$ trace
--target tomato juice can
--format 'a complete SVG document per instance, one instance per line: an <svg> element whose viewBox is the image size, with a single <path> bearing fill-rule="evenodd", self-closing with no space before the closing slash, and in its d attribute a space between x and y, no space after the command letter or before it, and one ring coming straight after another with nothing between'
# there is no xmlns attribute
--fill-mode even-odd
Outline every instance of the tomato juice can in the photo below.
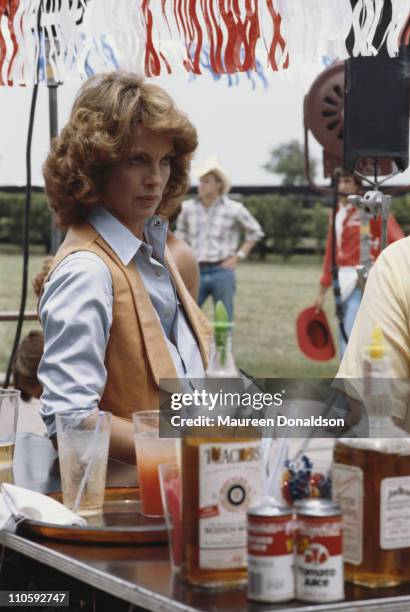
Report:
<svg viewBox="0 0 410 612"><path fill-rule="evenodd" d="M344 599L343 546L342 529L342 513L340 507L335 501L316 499L298 501L295 505L296 519L296 563L295 570L297 599L304 601L320 603L339 601Z"/></svg>
<svg viewBox="0 0 410 612"><path fill-rule="evenodd" d="M248 598L253 600L267 602L282 602L292 600L295 596L294 573L294 525L292 508L283 505L269 504L248 509L247 522L248 546Z"/></svg>

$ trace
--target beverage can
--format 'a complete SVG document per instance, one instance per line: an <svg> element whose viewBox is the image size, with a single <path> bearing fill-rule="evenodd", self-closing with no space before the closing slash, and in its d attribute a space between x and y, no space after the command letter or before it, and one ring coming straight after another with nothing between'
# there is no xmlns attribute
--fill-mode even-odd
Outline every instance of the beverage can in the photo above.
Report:
<svg viewBox="0 0 410 612"><path fill-rule="evenodd" d="M343 545L342 540L342 513L340 507L335 501L315 499L316 500L302 500L294 505L297 517L296 524L296 597L302 601L317 602L332 602L344 599Z"/></svg>
<svg viewBox="0 0 410 612"><path fill-rule="evenodd" d="M297 500L293 503L293 510L298 514L300 509L310 510L319 514L317 515L322 515L322 513L326 513L327 509L331 509L335 508L340 511L341 511L339 504L334 500L315 498L307 498L303 499Z"/></svg>
<svg viewBox="0 0 410 612"><path fill-rule="evenodd" d="M268 503L249 510L247 520L248 542L248 598L256 601L273 602L281 602L293 599L295 595L293 565L294 560L293 545L293 530L294 524L293 520L292 509L287 506Z"/></svg>

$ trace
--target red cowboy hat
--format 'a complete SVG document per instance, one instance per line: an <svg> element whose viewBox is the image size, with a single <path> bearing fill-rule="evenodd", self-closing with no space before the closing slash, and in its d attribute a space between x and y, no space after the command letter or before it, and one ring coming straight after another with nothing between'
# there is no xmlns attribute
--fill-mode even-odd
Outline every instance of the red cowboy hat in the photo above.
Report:
<svg viewBox="0 0 410 612"><path fill-rule="evenodd" d="M315 360L324 361L332 359L336 353L331 331L325 314L323 310L316 311L315 307L311 307L304 310L299 314L296 325L297 337L300 350L308 357Z"/></svg>

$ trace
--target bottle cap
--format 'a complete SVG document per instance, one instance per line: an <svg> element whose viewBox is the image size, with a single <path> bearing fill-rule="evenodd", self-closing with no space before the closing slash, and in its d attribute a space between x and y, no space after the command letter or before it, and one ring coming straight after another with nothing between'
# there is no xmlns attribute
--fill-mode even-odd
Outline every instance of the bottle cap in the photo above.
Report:
<svg viewBox="0 0 410 612"><path fill-rule="evenodd" d="M219 353L220 362L221 366L225 366L227 358L227 354L230 349L229 341L230 339L230 332L232 328L232 323L231 323L225 306L222 301L218 301L215 306L213 327L214 329L214 340L216 348Z"/></svg>
<svg viewBox="0 0 410 612"><path fill-rule="evenodd" d="M229 319L227 311L225 306L222 301L218 301L215 306L213 326L215 331L219 331L221 332L226 331L230 331L233 327L233 323Z"/></svg>
<svg viewBox="0 0 410 612"><path fill-rule="evenodd" d="M213 321L212 323L212 327L217 331L231 331L235 325L231 322L221 322Z"/></svg>
<svg viewBox="0 0 410 612"><path fill-rule="evenodd" d="M385 347L383 343L384 338L382 330L379 325L375 325L372 331L371 343L365 349L369 356L374 359L380 359L384 356L386 351Z"/></svg>

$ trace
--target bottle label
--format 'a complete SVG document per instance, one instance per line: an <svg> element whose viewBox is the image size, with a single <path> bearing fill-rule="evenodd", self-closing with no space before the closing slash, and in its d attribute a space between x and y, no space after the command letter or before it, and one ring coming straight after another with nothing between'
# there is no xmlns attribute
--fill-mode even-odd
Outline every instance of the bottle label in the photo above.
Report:
<svg viewBox="0 0 410 612"><path fill-rule="evenodd" d="M262 486L262 471L260 445L258 441L249 442L244 440L233 443L224 443L200 444L199 450L199 566L205 569L228 569L246 567L247 547L247 536L246 513L249 507L255 504L261 496Z"/></svg>
<svg viewBox="0 0 410 612"><path fill-rule="evenodd" d="M277 602L286 601L294 598L295 594L293 569L294 559L293 554L287 555L263 557L248 555L248 598L258 601L273 602Z"/></svg>
<svg viewBox="0 0 410 612"><path fill-rule="evenodd" d="M382 549L387 550L410 547L410 476L395 477L386 478L381 481L380 504L380 545Z"/></svg>
<svg viewBox="0 0 410 612"><path fill-rule="evenodd" d="M332 470L332 477L333 499L338 502L341 507L343 514L344 561L355 565L361 565L363 558L363 498L364 494L363 471L360 467L334 463Z"/></svg>
<svg viewBox="0 0 410 612"><path fill-rule="evenodd" d="M289 516L284 520L279 520L266 517L258 517L248 516L248 598L268 602L277 602L289 600L294 598L294 580L293 565L294 561L293 548L293 522Z"/></svg>
<svg viewBox="0 0 410 612"><path fill-rule="evenodd" d="M328 517L314 517L313 521L306 516L298 519L296 543L296 597L302 601L323 602L337 601L344 598L342 527L341 516L330 522Z"/></svg>

